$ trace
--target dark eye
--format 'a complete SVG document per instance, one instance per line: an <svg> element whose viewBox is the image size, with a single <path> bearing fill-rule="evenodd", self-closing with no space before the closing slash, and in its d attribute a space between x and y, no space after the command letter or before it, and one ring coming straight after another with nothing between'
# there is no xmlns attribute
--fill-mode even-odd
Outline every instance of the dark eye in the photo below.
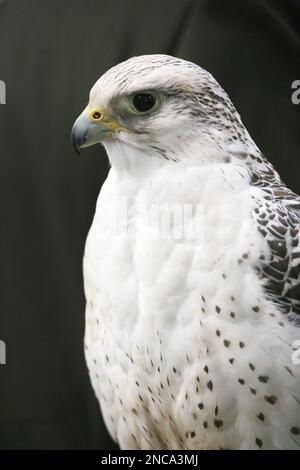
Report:
<svg viewBox="0 0 300 470"><path fill-rule="evenodd" d="M134 95L133 100L133 104L135 109L140 112L146 112L152 109L156 103L156 97L149 93L139 93Z"/></svg>

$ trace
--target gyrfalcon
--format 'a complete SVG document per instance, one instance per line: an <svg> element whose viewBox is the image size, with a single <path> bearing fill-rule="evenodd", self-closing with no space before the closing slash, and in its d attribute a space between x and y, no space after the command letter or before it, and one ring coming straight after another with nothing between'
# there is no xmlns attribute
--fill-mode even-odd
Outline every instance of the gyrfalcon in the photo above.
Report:
<svg viewBox="0 0 300 470"><path fill-rule="evenodd" d="M106 149L111 167L100 192L93 222L87 238L84 259L84 278L86 301L85 353L91 380L107 426L112 436L122 449L298 449L300 444L300 366L293 361L295 341L300 339L300 259L299 232L300 198L284 185L280 177L250 137L230 99L213 77L198 65L166 55L146 55L131 58L107 71L92 88L88 105L76 121L71 133L75 150L101 142Z"/></svg>

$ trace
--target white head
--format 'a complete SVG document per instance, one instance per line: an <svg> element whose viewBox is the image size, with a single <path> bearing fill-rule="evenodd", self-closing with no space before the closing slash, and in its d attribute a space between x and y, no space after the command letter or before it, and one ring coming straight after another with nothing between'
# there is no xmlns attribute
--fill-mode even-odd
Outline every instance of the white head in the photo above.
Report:
<svg viewBox="0 0 300 470"><path fill-rule="evenodd" d="M157 157L166 161L176 161L189 158L191 148L199 153L199 160L208 159L215 153L238 140L246 141L248 136L235 109L227 95L211 75L199 66L184 60L165 55L146 55L132 58L108 70L96 83L91 90L89 104L74 124L72 133L73 143L76 150L101 142L105 147L113 166L112 157L116 149L125 155L142 155L148 157Z"/></svg>

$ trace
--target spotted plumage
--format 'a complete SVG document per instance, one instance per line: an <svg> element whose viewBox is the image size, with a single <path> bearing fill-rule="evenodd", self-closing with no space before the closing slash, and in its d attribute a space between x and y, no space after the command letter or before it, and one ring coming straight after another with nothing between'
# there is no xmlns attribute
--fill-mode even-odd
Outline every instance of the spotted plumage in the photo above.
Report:
<svg viewBox="0 0 300 470"><path fill-rule="evenodd" d="M75 149L102 142L107 151L111 167L98 199L94 220L87 239L84 258L86 309L85 353L92 383L110 434L123 449L298 449L300 444L300 386L299 367L292 362L293 341L299 339L300 283L299 215L300 198L289 190L250 137L228 96L211 75L197 65L164 55L134 57L114 67L101 77L91 91L89 104L73 127L73 142ZM160 230L158 238L149 215L154 206L166 208L192 207L183 218L174 213L168 223L178 236ZM120 207L125 207L126 218L120 216ZM185 231L196 223L197 231Z"/></svg>

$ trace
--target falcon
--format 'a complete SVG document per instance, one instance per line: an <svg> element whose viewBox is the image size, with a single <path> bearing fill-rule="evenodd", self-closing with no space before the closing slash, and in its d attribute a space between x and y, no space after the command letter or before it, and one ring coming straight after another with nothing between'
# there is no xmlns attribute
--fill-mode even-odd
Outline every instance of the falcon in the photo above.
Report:
<svg viewBox="0 0 300 470"><path fill-rule="evenodd" d="M110 170L100 192L92 225L87 238L83 263L86 306L85 354L92 384L111 436L124 449L298 449L300 444L300 373L293 357L296 342L300 337L300 261L299 230L300 198L284 185L280 177L252 140L227 94L209 73L193 63L166 55L145 55L132 58L108 70L93 86L88 104L73 126L72 139L75 150L100 143L105 147L110 163Z"/></svg>

